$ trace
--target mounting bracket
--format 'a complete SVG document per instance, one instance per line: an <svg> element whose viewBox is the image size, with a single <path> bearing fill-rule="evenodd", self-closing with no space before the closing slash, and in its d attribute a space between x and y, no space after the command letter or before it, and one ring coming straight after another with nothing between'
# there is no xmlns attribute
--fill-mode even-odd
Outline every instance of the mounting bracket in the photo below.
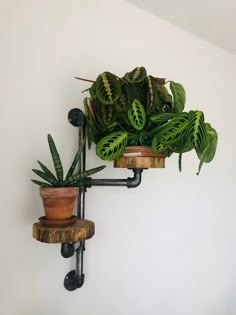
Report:
<svg viewBox="0 0 236 315"><path fill-rule="evenodd" d="M143 169L141 168L132 168L133 173L133 177L129 177L125 179L94 179L90 177L85 180L84 187L80 189L77 207L77 215L79 219L85 219L85 195L86 189L95 186L124 186L128 188L134 188L140 185L141 182ZM75 249L75 243L61 243L61 255L65 258L72 257L76 252L76 269L69 272L66 276L64 280L64 286L68 291L73 291L83 286L85 276L83 272L83 256L85 249L85 241L83 240L79 242L79 246ZM78 108L74 108L69 111L68 115L68 119L71 124L79 129L79 147L81 144L82 140L85 136L86 118L85 114ZM79 160L79 171L84 171L86 166L86 144Z"/></svg>

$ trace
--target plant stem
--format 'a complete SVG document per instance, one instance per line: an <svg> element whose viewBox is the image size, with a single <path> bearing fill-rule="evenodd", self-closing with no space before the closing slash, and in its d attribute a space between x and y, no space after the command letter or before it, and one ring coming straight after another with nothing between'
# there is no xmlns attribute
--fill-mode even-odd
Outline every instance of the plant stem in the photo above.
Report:
<svg viewBox="0 0 236 315"><path fill-rule="evenodd" d="M90 82L94 83L96 81L91 80L78 77L75 77L76 79L88 82Z"/></svg>

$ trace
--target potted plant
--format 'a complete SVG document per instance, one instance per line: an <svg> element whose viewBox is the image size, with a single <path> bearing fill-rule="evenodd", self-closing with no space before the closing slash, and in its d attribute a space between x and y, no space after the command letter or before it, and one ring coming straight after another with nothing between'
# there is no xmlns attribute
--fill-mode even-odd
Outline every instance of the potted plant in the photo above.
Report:
<svg viewBox="0 0 236 315"><path fill-rule="evenodd" d="M217 131L213 129L209 123L205 122L204 113L199 110L184 112L186 97L184 87L179 83L147 75L145 67L137 67L133 70L126 73L122 78L107 71L99 74L95 81L78 78L79 79L92 82L91 86L88 90L90 95L84 99L84 106L87 119L87 132L90 148L92 143L96 143L96 153L102 160L115 160L124 154L125 150L132 153L136 151L136 146L142 146L142 148L138 147L138 154L151 156L156 154L161 157L169 156L174 153L179 153L179 168L181 171L181 164L182 154L191 150L195 150L200 161L198 171L198 175L203 163L209 163L214 157L216 151L217 141Z"/></svg>
<svg viewBox="0 0 236 315"><path fill-rule="evenodd" d="M105 166L101 166L82 172L79 171L75 172L75 170L84 146L85 139L82 144L78 150L70 167L64 179L63 168L60 157L53 139L50 133L47 137L50 150L56 174L56 176L42 163L39 160L38 162L42 170L33 169L33 172L47 182L44 182L36 180L31 181L40 186L40 194L43 200L44 207L45 211L46 220L67 220L71 218L75 202L77 196L79 191L79 186L83 185L83 182L86 177L98 172L105 168Z"/></svg>

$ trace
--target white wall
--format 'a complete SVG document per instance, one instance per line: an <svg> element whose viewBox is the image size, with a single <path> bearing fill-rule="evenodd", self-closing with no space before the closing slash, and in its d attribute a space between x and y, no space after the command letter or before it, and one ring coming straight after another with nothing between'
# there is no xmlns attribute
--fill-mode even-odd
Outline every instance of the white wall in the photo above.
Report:
<svg viewBox="0 0 236 315"><path fill-rule="evenodd" d="M0 4L0 38L1 144L1 241L0 313L10 315L52 315L56 314L111 315L231 315L236 314L235 290L236 286L235 219L235 148L234 144L235 88L236 57L209 44L121 0L80 1L52 0L2 0ZM63 277L74 267L74 259L65 260L60 255L60 246L43 244L34 240L31 236L32 224L44 213L37 188L30 181L37 159L51 164L46 139L47 133L52 133L67 166L76 148L77 132L67 121L67 112L74 107L82 107L83 96L80 92L90 85L72 78L76 75L94 80L101 71L108 70L119 75L139 65L144 65L150 74L173 79L182 83L186 88L188 100L186 110L201 108L205 113L206 117L219 132L218 151L214 162L203 167L201 175L195 176L198 162L193 152L184 156L182 174L177 171L177 155L168 160L166 169L144 171L142 186L132 190L124 188L91 188L87 194L87 218L96 221L96 236L87 242L85 257L86 280L83 288L70 293L63 288ZM128 170L114 170L111 163L107 163L107 169L96 177L124 178L131 175ZM88 167L102 164L92 149L88 154Z"/></svg>

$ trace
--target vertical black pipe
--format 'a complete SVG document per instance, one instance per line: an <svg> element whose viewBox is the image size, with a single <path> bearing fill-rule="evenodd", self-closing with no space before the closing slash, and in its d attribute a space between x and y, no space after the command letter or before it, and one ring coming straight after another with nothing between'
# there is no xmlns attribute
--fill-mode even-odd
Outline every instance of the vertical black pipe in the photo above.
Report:
<svg viewBox="0 0 236 315"><path fill-rule="evenodd" d="M78 283L78 287L79 287L84 284L83 283L84 279L83 268L83 254L85 245L85 241L80 241L80 244L76 251L76 275ZM77 208L77 215L79 219L84 219L85 217L85 191L84 187L81 187L79 192ZM85 137L85 115L82 113L83 114L78 117L79 141L79 146L81 146L82 142ZM86 165L86 142L85 140L84 148L80 157L78 168L79 171L81 172L85 171Z"/></svg>

